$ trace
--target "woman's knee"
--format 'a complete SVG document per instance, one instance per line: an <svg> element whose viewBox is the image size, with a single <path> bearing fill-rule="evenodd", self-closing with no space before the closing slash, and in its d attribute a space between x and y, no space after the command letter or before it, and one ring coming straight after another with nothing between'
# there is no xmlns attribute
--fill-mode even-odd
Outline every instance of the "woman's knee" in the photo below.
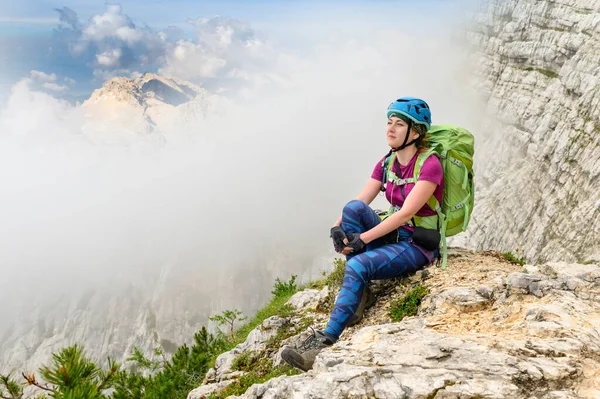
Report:
<svg viewBox="0 0 600 399"><path fill-rule="evenodd" d="M370 206L364 202L360 200L351 200L344 206L343 211L344 213L353 212L358 212L362 210L366 209Z"/></svg>

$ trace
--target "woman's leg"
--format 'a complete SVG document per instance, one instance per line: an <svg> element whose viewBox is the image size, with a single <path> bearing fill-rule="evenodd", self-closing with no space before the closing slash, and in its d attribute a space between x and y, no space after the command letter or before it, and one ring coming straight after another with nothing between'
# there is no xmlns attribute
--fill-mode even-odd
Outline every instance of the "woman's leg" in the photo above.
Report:
<svg viewBox="0 0 600 399"><path fill-rule="evenodd" d="M347 261L346 270L342 287L337 299L325 332L331 338L337 340L355 312L361 300L365 285L369 280L386 279L397 277L403 277L427 265L429 261L420 250L405 240L397 243L388 245L356 255Z"/></svg>
<svg viewBox="0 0 600 399"><path fill-rule="evenodd" d="M363 201L357 200L352 200L343 208L342 215L342 221L341 226L343 231L347 234L360 234L371 229L376 226L381 222L379 215ZM377 239L366 245L364 250L347 256L347 260L363 252L375 249L383 245L383 239Z"/></svg>

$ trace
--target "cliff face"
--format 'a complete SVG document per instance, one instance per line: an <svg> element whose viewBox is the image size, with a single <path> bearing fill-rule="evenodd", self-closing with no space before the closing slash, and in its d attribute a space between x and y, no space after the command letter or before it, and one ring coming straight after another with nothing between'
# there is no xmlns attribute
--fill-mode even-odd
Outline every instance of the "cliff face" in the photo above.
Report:
<svg viewBox="0 0 600 399"><path fill-rule="evenodd" d="M467 36L475 52L472 64L477 65L477 87L482 94L487 113L493 116L479 132L476 155L478 189L472 223L466 242L479 249L492 248L508 251L524 249L527 260L541 262L551 259L585 262L600 261L600 67L600 0L569 0L547 1L523 0L489 0L476 15L474 25Z"/></svg>
<svg viewBox="0 0 600 399"><path fill-rule="evenodd" d="M123 363L131 354L135 345L145 353L152 353L153 349L159 347L167 354L172 354L180 345L193 341L193 334L208 323L208 317L230 308L237 308L249 314L263 303L273 280L272 271L261 269L233 270L222 264L219 268L178 271L171 271L166 265L159 274L149 273L132 282L115 280L95 285L93 289L79 289L75 287L60 297L46 294L32 295L17 310L18 316L11 320L10 328L0 335L0 372L4 373L14 368L19 371L33 371L51 360L52 353L72 344L83 344L88 355L102 362L109 356ZM248 289L239 293L239 287L242 283Z"/></svg>
<svg viewBox="0 0 600 399"><path fill-rule="evenodd" d="M9 370L14 367L20 370L33 370L50 360L52 353L68 345L81 343L92 356L102 361L111 356L121 361L130 355L134 345L151 352L154 347L162 347L168 354L190 338L190 334L206 323L206 315L214 305L206 294L189 286L185 293L161 289L159 284L138 283L127 286L116 284L64 295L49 302L47 297L36 298L32 295L30 303L25 304L0 342L0 370ZM196 303L192 308L189 303Z"/></svg>

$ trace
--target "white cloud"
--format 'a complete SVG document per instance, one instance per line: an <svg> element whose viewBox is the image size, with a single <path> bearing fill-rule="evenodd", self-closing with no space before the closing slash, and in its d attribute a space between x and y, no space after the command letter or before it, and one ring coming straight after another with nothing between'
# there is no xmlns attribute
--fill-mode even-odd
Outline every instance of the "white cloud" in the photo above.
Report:
<svg viewBox="0 0 600 399"><path fill-rule="evenodd" d="M51 83L47 82L42 84L42 87L57 92L65 92L69 90L69 88L68 87L63 85L59 85L55 83Z"/></svg>
<svg viewBox="0 0 600 399"><path fill-rule="evenodd" d="M118 28L115 33L116 37L117 37L131 45L142 40L143 36L144 36L142 32L128 26L124 26Z"/></svg>
<svg viewBox="0 0 600 399"><path fill-rule="evenodd" d="M121 49L117 48L110 51L105 52L101 54L97 54L96 57L97 63L102 66L111 67L116 67L120 66L120 60L122 53Z"/></svg>
<svg viewBox="0 0 600 399"><path fill-rule="evenodd" d="M68 85L72 86L77 84L78 83L74 80L70 78L66 77L65 76L64 80Z"/></svg>
<svg viewBox="0 0 600 399"><path fill-rule="evenodd" d="M97 69L93 71L94 78L101 81L105 81L115 77L126 77L135 78L141 76L142 74L141 72L124 68L119 68L121 69L117 69L105 70Z"/></svg>
<svg viewBox="0 0 600 399"><path fill-rule="evenodd" d="M41 71L34 70L30 70L30 78L24 79L23 78L22 83L33 89L37 88L50 90L50 91L58 93L64 93L69 91L69 87L65 85L61 85L57 83L58 77L54 72L49 74ZM69 78L64 78L67 83L67 79Z"/></svg>
<svg viewBox="0 0 600 399"><path fill-rule="evenodd" d="M124 28L128 28L135 31L135 26L129 17L122 14L121 5L107 4L107 8L105 13L101 15L97 15L93 16L88 24L82 29L82 40L89 41L99 42L105 39L119 37L117 30Z"/></svg>
<svg viewBox="0 0 600 399"><path fill-rule="evenodd" d="M82 56L91 54L95 68L94 75L100 75L106 73L110 74L112 69L121 68L127 68L152 65L161 61L164 53L164 40L158 33L147 27L137 27L127 15L123 14L121 6L117 4L107 4L105 13L93 16L86 24L80 24L75 13L71 10L58 10L63 20L71 26L71 35L64 35L74 56ZM72 38L73 34L76 38Z"/></svg>
<svg viewBox="0 0 600 399"><path fill-rule="evenodd" d="M63 36L69 41L69 47L74 55L87 57L94 68L94 77L115 76L117 70L147 71L156 68L161 74L194 82L215 91L227 90L231 93L243 87L250 90L253 86L271 84L282 80L281 71L277 70L286 56L270 44L247 24L232 18L222 17L189 19L188 23L194 27L195 35L194 39L183 39L182 30L171 26L161 32L157 32L147 27L138 27L123 11L120 5L108 4L104 13L94 16L86 23L79 23L75 12L67 8L58 11L62 22L72 28L62 27Z"/></svg>
<svg viewBox="0 0 600 399"><path fill-rule="evenodd" d="M167 43L164 65L159 69L159 73L191 81L208 87L213 90L218 91L224 88L231 89L271 83L277 80L271 78L284 72L278 70L279 65L286 56L281 50L275 48L262 38L249 26L235 19L222 17L209 18L202 18L188 21L195 27L196 36L194 40L181 40L175 43Z"/></svg>
<svg viewBox="0 0 600 399"><path fill-rule="evenodd" d="M35 70L31 70L30 73L31 78L37 81L42 82L54 82L58 79L57 78L56 74L52 73L51 74L47 74L43 72Z"/></svg>
<svg viewBox="0 0 600 399"><path fill-rule="evenodd" d="M159 69L159 73L195 82L214 77L227 65L227 61L216 54L206 51L202 46L189 41L181 41L169 49L166 56L166 66Z"/></svg>

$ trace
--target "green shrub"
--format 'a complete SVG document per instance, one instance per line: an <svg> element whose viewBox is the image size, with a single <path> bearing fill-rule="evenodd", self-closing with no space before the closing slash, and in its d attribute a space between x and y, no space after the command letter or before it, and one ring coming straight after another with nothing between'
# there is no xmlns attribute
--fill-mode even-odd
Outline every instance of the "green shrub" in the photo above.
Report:
<svg viewBox="0 0 600 399"><path fill-rule="evenodd" d="M334 269L327 275L326 280L326 284L330 290L337 289L341 288L345 274L346 264L346 260L337 257L334 261Z"/></svg>
<svg viewBox="0 0 600 399"><path fill-rule="evenodd" d="M238 371L250 371L251 367L258 359L258 354L253 351L246 351L241 354L235 358L232 364L232 369Z"/></svg>
<svg viewBox="0 0 600 399"><path fill-rule="evenodd" d="M278 367L274 368L270 360L263 358L254 364L251 371L239 377L239 378L222 390L214 393L208 396L208 399L224 399L233 396L241 395L246 392L248 388L254 384L258 384L263 383L273 378L285 375L289 376L298 374L298 371L289 366Z"/></svg>
<svg viewBox="0 0 600 399"><path fill-rule="evenodd" d="M326 274L325 283L329 288L328 296L324 302L323 306L317 309L318 311L322 312L327 313L332 310L334 304L336 299L337 294L342 287L343 281L345 274L346 264L346 260L337 257L334 261L334 268L327 276Z"/></svg>
<svg viewBox="0 0 600 399"><path fill-rule="evenodd" d="M247 319L247 317L241 317L242 312L236 309L232 310L225 310L219 315L209 317L209 320L215 322L220 326L226 325L229 328L228 335L232 340L234 336L234 331L235 323L243 321ZM225 333L219 329L219 330L223 335Z"/></svg>
<svg viewBox="0 0 600 399"><path fill-rule="evenodd" d="M509 262L515 264L521 265L521 266L525 265L526 261L525 256L523 255L519 257L518 258L519 252L518 248L515 252L517 252L517 256L511 252L506 252L502 254L503 258Z"/></svg>
<svg viewBox="0 0 600 399"><path fill-rule="evenodd" d="M283 282L277 277L272 292L271 290L272 295L276 298L290 295L298 291L298 288L296 284L296 280L297 276L293 274L288 282Z"/></svg>
<svg viewBox="0 0 600 399"><path fill-rule="evenodd" d="M523 70L528 71L535 71L549 78L557 78L559 75L555 72L551 70L541 68L531 67L524 67Z"/></svg>
<svg viewBox="0 0 600 399"><path fill-rule="evenodd" d="M12 378L13 371L7 375L0 375L0 397L8 399L20 399L23 394L23 390L22 385Z"/></svg>
<svg viewBox="0 0 600 399"><path fill-rule="evenodd" d="M420 285L417 285L409 291L402 297L392 302L388 311L391 319L397 323L407 316L413 316L417 314L419 306L423 297L429 293L428 289Z"/></svg>

